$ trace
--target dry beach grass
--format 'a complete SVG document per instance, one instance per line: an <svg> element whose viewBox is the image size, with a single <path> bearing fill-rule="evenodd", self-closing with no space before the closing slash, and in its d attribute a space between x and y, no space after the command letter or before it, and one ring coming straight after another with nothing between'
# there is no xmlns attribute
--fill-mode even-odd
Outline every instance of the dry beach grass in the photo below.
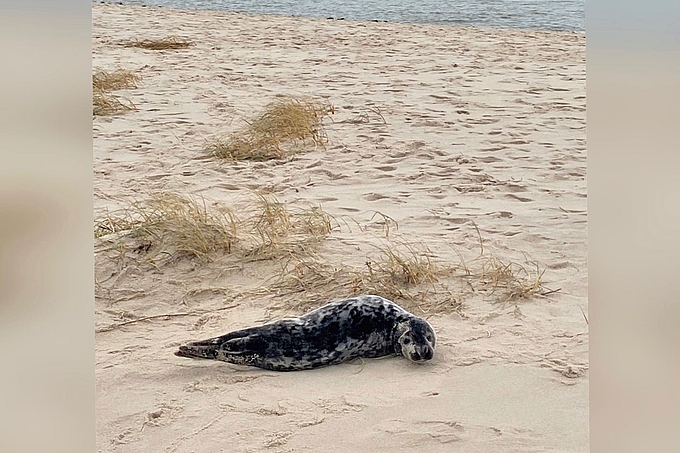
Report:
<svg viewBox="0 0 680 453"><path fill-rule="evenodd" d="M315 147L325 147L327 138L323 123L323 118L333 112L333 107L329 103L310 99L303 99L286 96L273 101L264 108L262 112L253 119L248 121L246 126L242 130L234 132L224 139L216 139L208 144L207 148L215 157L232 160L248 160L259 161L273 159L278 159L301 152L307 151L306 146L310 144Z"/></svg>
<svg viewBox="0 0 680 453"><path fill-rule="evenodd" d="M122 101L116 96L111 91L137 87L141 77L131 71L120 69L112 71L106 71L98 68L92 76L93 98L93 116L102 116L113 115L137 109L130 100Z"/></svg>
<svg viewBox="0 0 680 453"><path fill-rule="evenodd" d="M138 84L141 80L140 76L131 71L123 69L117 69L113 71L106 71L98 68L94 73L92 79L93 90L113 91L128 88L137 88Z"/></svg>
<svg viewBox="0 0 680 453"><path fill-rule="evenodd" d="M209 207L204 199L199 200L172 193L160 193L150 195L146 200L129 202L127 207L111 212L105 212L95 221L94 234L101 244L107 244L108 248L130 252L145 252L149 257L184 258L198 258L206 263L225 253L230 254L235 247L242 258L270 259L295 253L305 253L332 231L331 217L318 207L292 209L279 202L275 197L261 194L254 194L251 200L238 206L238 210L214 203Z"/></svg>
<svg viewBox="0 0 680 453"><path fill-rule="evenodd" d="M333 300L348 294L377 294L399 301L407 308L430 314L451 312L460 309L464 300L476 293L488 294L503 304L543 293L542 278L544 271L515 262L505 262L484 251L482 236L479 236L479 254L467 260L458 252L447 261L438 260L425 244L406 240L385 229L385 238L379 246L370 244L370 236L366 236L365 262L359 267L341 261L333 263L315 253L334 230L342 229L342 225L319 206L303 208L288 206L271 195L253 194L247 202L231 207L170 193L151 194L144 201L133 201L126 207L115 212L106 212L95 221L94 234L100 249L117 250L123 257L131 254L144 255L144 261L157 265L185 258L196 258L205 264L235 252L234 260L271 260L283 258L287 260L278 276L274 274L264 280L273 282L270 286L264 285L250 295L275 294L284 302L276 307L288 314L300 314L315 307L319 300Z"/></svg>

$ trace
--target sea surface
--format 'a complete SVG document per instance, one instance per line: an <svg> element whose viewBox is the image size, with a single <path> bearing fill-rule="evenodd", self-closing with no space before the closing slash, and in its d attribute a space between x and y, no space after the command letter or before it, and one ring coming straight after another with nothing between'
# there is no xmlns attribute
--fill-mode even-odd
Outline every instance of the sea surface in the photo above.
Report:
<svg viewBox="0 0 680 453"><path fill-rule="evenodd" d="M581 33L585 33L585 0L455 0L451 1L437 0L375 0L371 1L359 0L278 0L116 0L120 3L153 6L162 6L185 9L201 9L281 15L354 20L373 20L395 22L464 25L487 27L575 31Z"/></svg>

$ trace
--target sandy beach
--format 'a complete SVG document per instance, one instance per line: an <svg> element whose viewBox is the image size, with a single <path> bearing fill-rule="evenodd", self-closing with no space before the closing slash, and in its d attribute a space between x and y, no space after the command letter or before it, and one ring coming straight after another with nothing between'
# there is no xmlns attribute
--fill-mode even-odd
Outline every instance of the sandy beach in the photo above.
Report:
<svg viewBox="0 0 680 453"><path fill-rule="evenodd" d="M128 250L105 235L95 239L96 421L98 452L413 452L588 452L588 347L585 36L577 33L490 29L297 18L93 3L93 68L109 71L125 69L141 77L136 87L114 91L116 96L136 109L116 115L93 116L95 220L162 192L199 200L208 209L230 208L239 215L259 193L271 196L294 213L311 207L325 211L331 220L331 232L312 242L296 242L286 253L245 259L236 241L233 250L199 258L149 259L143 242ZM438 340L434 361L420 365L395 357L358 361L310 371L284 373L174 357L178 345L303 312L333 299L354 296L334 279L308 273L376 268L390 247L410 250L437 266L437 279L403 286L404 299L393 298L434 325ZM328 143L282 159L234 162L213 157L205 148L211 141L234 132L279 95L318 98L334 107L324 124ZM157 39L175 36L191 44L185 49L149 50L122 45L132 40Z"/></svg>

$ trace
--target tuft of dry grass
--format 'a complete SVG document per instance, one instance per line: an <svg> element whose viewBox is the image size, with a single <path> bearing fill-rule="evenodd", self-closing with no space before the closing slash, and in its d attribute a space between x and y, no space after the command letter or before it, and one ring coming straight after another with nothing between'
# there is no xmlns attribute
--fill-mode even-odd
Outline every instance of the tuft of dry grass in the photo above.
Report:
<svg viewBox="0 0 680 453"><path fill-rule="evenodd" d="M264 260L293 255L305 255L312 252L332 230L332 218L319 207L291 209L272 196L257 195L256 199L238 208L239 215L235 214L234 210L218 205L209 210L204 200L199 201L169 193L161 193L152 196L144 202L134 202L127 208L102 216L95 221L94 237L106 241L122 255L131 252L143 253L153 261L160 255L167 257L178 257L189 256L208 261L221 253L236 253L240 260Z"/></svg>
<svg viewBox="0 0 680 453"><path fill-rule="evenodd" d="M270 290L288 300L287 308L297 311L305 310L315 307L319 302L357 294L375 294L400 302L406 309L414 309L424 313L431 311L447 312L458 310L462 301L440 283L442 278L450 274L451 270L448 266L434 259L427 246L400 241L396 243L386 243L361 266L354 266L341 263L331 263L312 256L302 258L294 257L284 266L281 274Z"/></svg>
<svg viewBox="0 0 680 453"><path fill-rule="evenodd" d="M128 88L136 88L141 79L140 76L131 71L123 69L119 69L112 71L107 71L99 69L95 71L92 77L92 82L93 90L110 91Z"/></svg>
<svg viewBox="0 0 680 453"><path fill-rule="evenodd" d="M301 312L318 306L320 302L357 294L377 294L396 301L409 310L420 313L439 313L457 311L462 307L463 301L477 294L499 303L512 303L538 295L545 295L559 290L545 292L542 280L544 272L536 265L525 265L510 261L504 262L485 250L480 241L479 255L467 261L461 253L455 252L458 258L450 261L437 259L425 244L397 240L389 240L377 249L377 253L371 253L362 267L327 261L312 255L303 258L293 257L283 268L278 278L268 290L284 301L283 308L296 312Z"/></svg>
<svg viewBox="0 0 680 453"><path fill-rule="evenodd" d="M544 296L561 290L560 289L548 290L544 287L542 278L545 272L536 262L522 264L514 261L503 261L484 248L484 241L480 231L473 221L473 226L476 234L478 251L477 255L471 259L467 259L457 248L453 247L453 251L457 255L458 261L452 268L454 277L466 283L468 293L492 294L499 303L513 302L537 295Z"/></svg>
<svg viewBox="0 0 680 453"><path fill-rule="evenodd" d="M474 274L476 278L478 286L488 289L493 293L501 292L501 302L511 302L528 298L534 295L541 294L543 287L542 278L546 269L541 270L536 262L534 263L535 269L529 269L520 263L512 262L504 262L492 255L482 255L476 260L479 266Z"/></svg>
<svg viewBox="0 0 680 453"><path fill-rule="evenodd" d="M140 40L136 39L124 42L122 47L130 47L141 48L150 50L184 49L192 46L191 42L176 36L165 37L167 38L153 39L148 39Z"/></svg>
<svg viewBox="0 0 680 453"><path fill-rule="evenodd" d="M248 231L251 245L247 254L252 257L267 259L294 254L307 254L313 248L321 242L331 233L333 218L327 213L317 206L301 209L290 208L271 195L257 194L254 204L242 210L245 214L242 223L244 231Z"/></svg>
<svg viewBox="0 0 680 453"><path fill-rule="evenodd" d="M327 137L323 124L323 118L334 112L333 106L326 102L316 100L290 97L285 96L272 102L265 107L262 113L247 123L245 128L232 134L224 139L217 139L207 145L207 150L217 157L236 161L241 160L261 161L281 158L304 151L306 145L310 143L316 146L324 147L327 142Z"/></svg>
<svg viewBox="0 0 680 453"><path fill-rule="evenodd" d="M379 248L380 254L380 259L375 263L368 261L366 263L371 280L384 280L388 279L396 284L404 286L437 282L440 269L432 259L431 251L422 244L420 250L417 250L414 245L406 242L401 242L398 246L388 245ZM372 276L378 275L377 279Z"/></svg>
<svg viewBox="0 0 680 453"><path fill-rule="evenodd" d="M136 110L136 106L131 101L127 100L127 103L123 103L115 96L109 92L101 89L93 89L93 116L102 116L113 115L126 112Z"/></svg>
<svg viewBox="0 0 680 453"><path fill-rule="evenodd" d="M417 308L422 312L427 312L435 305L440 305L441 301L436 298L434 293L450 296L450 292L440 283L442 278L450 273L449 267L438 261L434 260L429 249L422 244L411 244L404 241L397 244L388 244L378 248L379 252L374 259L367 260L362 268L355 270L351 272L351 282L354 290L360 293L378 294L393 300L400 300L408 308ZM454 299L448 309L453 311L460 306L460 300Z"/></svg>
<svg viewBox="0 0 680 453"><path fill-rule="evenodd" d="M123 239L133 239L133 243L127 246L133 251L157 255L162 253L168 256L190 256L209 261L211 254L218 252L229 252L236 237L236 222L232 213L227 210L216 212L209 210L204 202L174 194L163 193L158 194L143 202L134 202L130 207L111 214L107 214L96 221L94 232L96 238L108 239L119 248L124 245Z"/></svg>
<svg viewBox="0 0 680 453"><path fill-rule="evenodd" d="M129 111L136 110L135 105L129 100L125 103L121 102L119 98L112 94L110 91L128 88L136 88L141 78L129 70L119 69L114 71L96 70L92 77L93 95L93 116L101 116L112 115Z"/></svg>

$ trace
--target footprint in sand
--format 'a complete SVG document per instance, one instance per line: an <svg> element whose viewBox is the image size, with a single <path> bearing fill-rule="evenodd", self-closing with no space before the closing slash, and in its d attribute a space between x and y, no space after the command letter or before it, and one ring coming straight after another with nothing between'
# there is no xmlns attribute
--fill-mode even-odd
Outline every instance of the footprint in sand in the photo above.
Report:
<svg viewBox="0 0 680 453"><path fill-rule="evenodd" d="M495 218L513 218L514 216L515 215L511 212L507 211L493 211L495 212L491 212L484 214Z"/></svg>
<svg viewBox="0 0 680 453"><path fill-rule="evenodd" d="M526 192L528 189L524 185L508 183L505 183L506 188L511 192Z"/></svg>
<svg viewBox="0 0 680 453"><path fill-rule="evenodd" d="M481 162L486 163L493 163L503 160L499 158L494 156L489 156L488 157L484 157L477 159Z"/></svg>
<svg viewBox="0 0 680 453"><path fill-rule="evenodd" d="M554 263L548 265L548 268L555 270L563 269L573 265L568 261L563 261L561 262Z"/></svg>
<svg viewBox="0 0 680 453"><path fill-rule="evenodd" d="M368 201L375 201L388 198L390 197L376 193L370 193L366 195L365 194L363 198Z"/></svg>
<svg viewBox="0 0 680 453"><path fill-rule="evenodd" d="M529 202L533 201L533 199L522 197L512 194L506 194L506 197L511 198L518 200L522 202Z"/></svg>

